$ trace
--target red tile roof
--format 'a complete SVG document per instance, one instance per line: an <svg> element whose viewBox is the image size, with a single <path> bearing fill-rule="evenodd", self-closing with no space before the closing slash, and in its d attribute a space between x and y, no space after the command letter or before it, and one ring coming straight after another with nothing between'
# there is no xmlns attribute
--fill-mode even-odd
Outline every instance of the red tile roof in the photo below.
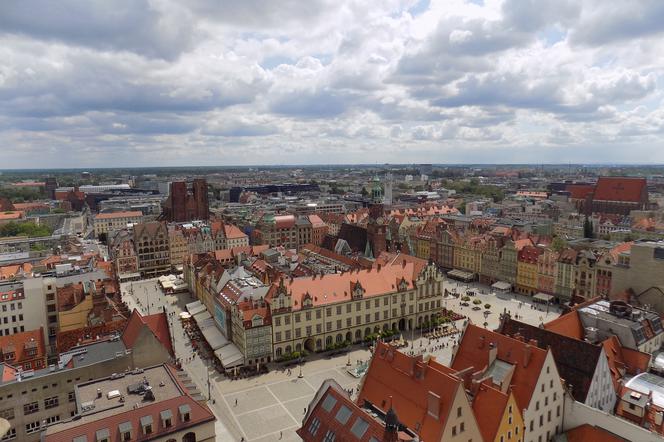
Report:
<svg viewBox="0 0 664 442"><path fill-rule="evenodd" d="M0 350L2 353L2 358L5 362L9 362L15 366L22 366L24 363L41 360L42 364L41 367L37 367L33 364L31 368L44 368L46 360L46 347L44 341L44 335L43 328L41 327L38 329L8 335L0 336ZM14 356L10 361L7 357L7 353L14 353ZM28 354L27 349L35 349L35 354Z"/></svg>
<svg viewBox="0 0 664 442"><path fill-rule="evenodd" d="M642 178L614 177L600 177L597 182L593 199L596 200L615 201L630 202L640 202L642 193L647 189L647 183L646 179Z"/></svg>
<svg viewBox="0 0 664 442"><path fill-rule="evenodd" d="M527 409L548 352L535 346L510 337L469 324L464 333L452 363L452 369L459 371L472 367L477 371L488 368L490 346L492 342L497 348L497 359L511 364L515 367L511 380L515 398L520 409Z"/></svg>
<svg viewBox="0 0 664 442"><path fill-rule="evenodd" d="M585 424L567 431L565 434L567 442L627 442L623 438L616 436L612 433L599 427L592 426L589 424Z"/></svg>
<svg viewBox="0 0 664 442"><path fill-rule="evenodd" d="M568 184L565 190L570 193L570 198L575 199L585 199L587 195L592 193L595 189L595 186L591 184Z"/></svg>
<svg viewBox="0 0 664 442"><path fill-rule="evenodd" d="M172 355L174 355L168 325L168 320L164 312L146 316L142 316L139 311L135 309L132 313L121 337L123 342L127 348L132 348L141 331L146 327L152 332L155 337L168 351Z"/></svg>
<svg viewBox="0 0 664 442"><path fill-rule="evenodd" d="M382 411L387 412L391 404L400 422L412 429L419 428L418 434L423 441L440 441L456 394L465 394L462 381L449 368L437 363L432 359L424 363L421 356L408 356L383 343L379 342L372 358L357 399L358 403L369 402ZM440 398L438 417L429 413L430 391Z"/></svg>

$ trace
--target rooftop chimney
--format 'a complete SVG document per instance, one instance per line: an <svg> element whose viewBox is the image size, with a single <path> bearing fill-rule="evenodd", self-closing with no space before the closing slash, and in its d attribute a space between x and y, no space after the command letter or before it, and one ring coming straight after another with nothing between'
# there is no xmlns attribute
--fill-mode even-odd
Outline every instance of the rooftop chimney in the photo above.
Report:
<svg viewBox="0 0 664 442"><path fill-rule="evenodd" d="M532 348L530 344L526 344L525 347L524 351L524 355L523 366L527 367L530 361L532 354Z"/></svg>
<svg viewBox="0 0 664 442"><path fill-rule="evenodd" d="M489 347L488 362L488 366L492 366L491 365L495 360L497 356L497 343L490 342Z"/></svg>

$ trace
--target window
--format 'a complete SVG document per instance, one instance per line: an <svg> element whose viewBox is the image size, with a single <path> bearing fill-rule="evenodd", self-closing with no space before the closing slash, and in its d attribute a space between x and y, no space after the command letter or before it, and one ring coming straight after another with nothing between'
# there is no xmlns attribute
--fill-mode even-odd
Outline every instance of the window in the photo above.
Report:
<svg viewBox="0 0 664 442"><path fill-rule="evenodd" d="M540 405L539 406L539 401L537 401L536 404L536 411L539 411Z"/></svg>
<svg viewBox="0 0 664 442"><path fill-rule="evenodd" d="M321 423L319 419L316 417L314 417L311 422L309 426L308 432L313 436L315 436L319 428Z"/></svg>
<svg viewBox="0 0 664 442"><path fill-rule="evenodd" d="M23 410L24 408L24 414L27 415L34 413L39 411L39 406L38 402L35 401L24 405Z"/></svg>
<svg viewBox="0 0 664 442"><path fill-rule="evenodd" d="M32 422L25 425L25 430L26 434L31 434L40 430L40 421L34 421L36 422Z"/></svg>
<svg viewBox="0 0 664 442"><path fill-rule="evenodd" d="M463 408L459 407L457 409L457 417L461 417L462 415L462 409Z"/></svg>
<svg viewBox="0 0 664 442"><path fill-rule="evenodd" d="M455 436L457 435L457 428L458 427L454 426L452 428L452 435Z"/></svg>
<svg viewBox="0 0 664 442"><path fill-rule="evenodd" d="M547 413L547 421L550 422L551 422L551 411L550 409Z"/></svg>
<svg viewBox="0 0 664 442"><path fill-rule="evenodd" d="M2 437L1 441L7 441L15 439L17 434L16 432L16 428L10 428L10 430L6 433L4 437Z"/></svg>
<svg viewBox="0 0 664 442"><path fill-rule="evenodd" d="M343 425L346 425L351 415L352 414L350 409L344 405L341 405L335 416L336 420Z"/></svg>
<svg viewBox="0 0 664 442"><path fill-rule="evenodd" d="M331 395L328 394L324 400L322 405L323 409L329 413L337 403L337 399Z"/></svg>
<svg viewBox="0 0 664 442"><path fill-rule="evenodd" d="M335 434L332 430L328 430L323 439L323 442L334 442L335 440L336 435Z"/></svg>
<svg viewBox="0 0 664 442"><path fill-rule="evenodd" d="M460 433L464 432L465 430L465 424L466 423L462 422L460 424Z"/></svg>
<svg viewBox="0 0 664 442"><path fill-rule="evenodd" d="M277 342L281 341L282 336L281 332L276 332L275 335L275 339Z"/></svg>
<svg viewBox="0 0 664 442"><path fill-rule="evenodd" d="M68 393L68 402L74 402L76 400L75 393L76 392L72 391ZM70 382L70 380L67 381Z"/></svg>
<svg viewBox="0 0 664 442"><path fill-rule="evenodd" d="M60 421L60 416L58 415L48 417L45 421L47 425L48 424L49 425Z"/></svg>
<svg viewBox="0 0 664 442"><path fill-rule="evenodd" d="M556 416L559 417L560 417L560 408L559 404L556 408Z"/></svg>
<svg viewBox="0 0 664 442"><path fill-rule="evenodd" d="M362 438L368 428L369 424L364 420L358 417L353 425L351 429L351 431L358 439L358 440Z"/></svg>
<svg viewBox="0 0 664 442"><path fill-rule="evenodd" d="M53 396L55 397L46 398L44 401L44 408L47 409L53 408L58 406L59 404L59 400L57 396Z"/></svg>
<svg viewBox="0 0 664 442"><path fill-rule="evenodd" d="M7 408L0 411L0 417L9 420L14 419L15 415L14 410L14 408Z"/></svg>

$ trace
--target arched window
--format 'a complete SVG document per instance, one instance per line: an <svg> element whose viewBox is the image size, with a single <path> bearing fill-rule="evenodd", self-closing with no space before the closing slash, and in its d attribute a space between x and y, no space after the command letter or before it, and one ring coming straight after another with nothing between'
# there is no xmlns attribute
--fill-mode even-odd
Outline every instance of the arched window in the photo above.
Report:
<svg viewBox="0 0 664 442"><path fill-rule="evenodd" d="M182 442L196 442L196 436L194 432L189 432L184 435L182 439Z"/></svg>
<svg viewBox="0 0 664 442"><path fill-rule="evenodd" d="M282 349L279 347L278 347L275 352L275 353L277 357L281 357L282 353Z"/></svg>

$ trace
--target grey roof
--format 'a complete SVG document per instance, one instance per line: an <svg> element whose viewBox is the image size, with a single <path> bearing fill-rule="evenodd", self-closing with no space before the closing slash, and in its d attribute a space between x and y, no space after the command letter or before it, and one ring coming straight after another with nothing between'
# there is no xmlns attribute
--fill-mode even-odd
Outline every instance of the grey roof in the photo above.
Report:
<svg viewBox="0 0 664 442"><path fill-rule="evenodd" d="M80 435L82 436L77 436L72 439L72 442L88 442L88 440L86 435Z"/></svg>
<svg viewBox="0 0 664 442"><path fill-rule="evenodd" d="M160 412L160 416L162 420L171 419L172 417L172 413L170 409L168 409Z"/></svg>
<svg viewBox="0 0 664 442"><path fill-rule="evenodd" d="M110 438L110 432L108 428L102 428L104 429L97 430L96 433L96 439L98 440L102 440L105 438Z"/></svg>
<svg viewBox="0 0 664 442"><path fill-rule="evenodd" d="M191 409L189 405L187 404L183 404L178 407L180 414L189 413L191 412Z"/></svg>
<svg viewBox="0 0 664 442"><path fill-rule="evenodd" d="M140 418L140 423L142 427L144 427L148 425L152 425L153 423L153 419L151 415L147 415Z"/></svg>
<svg viewBox="0 0 664 442"><path fill-rule="evenodd" d="M133 427L132 426L131 422L127 421L128 422L123 422L118 425L118 428L121 433L127 432L132 430Z"/></svg>

